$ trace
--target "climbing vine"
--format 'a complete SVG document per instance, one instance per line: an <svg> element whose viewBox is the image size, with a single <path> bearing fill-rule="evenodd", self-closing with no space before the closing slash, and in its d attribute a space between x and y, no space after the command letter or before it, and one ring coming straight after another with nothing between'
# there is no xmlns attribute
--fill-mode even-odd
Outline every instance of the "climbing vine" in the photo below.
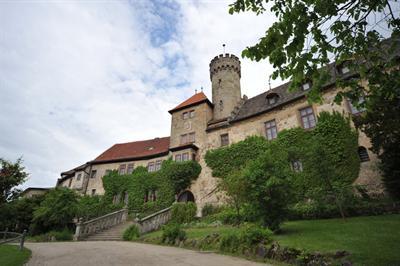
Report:
<svg viewBox="0 0 400 266"><path fill-rule="evenodd" d="M144 215L149 214L170 206L175 200L175 195L180 191L190 186L191 182L197 178L201 171L201 166L195 161L175 162L170 159L163 162L161 169L156 172L148 172L145 167L137 167L132 174L119 175L117 171L113 171L103 177L103 184L107 201L115 201L116 199L122 202L127 194L128 196L128 207L130 211Z"/></svg>

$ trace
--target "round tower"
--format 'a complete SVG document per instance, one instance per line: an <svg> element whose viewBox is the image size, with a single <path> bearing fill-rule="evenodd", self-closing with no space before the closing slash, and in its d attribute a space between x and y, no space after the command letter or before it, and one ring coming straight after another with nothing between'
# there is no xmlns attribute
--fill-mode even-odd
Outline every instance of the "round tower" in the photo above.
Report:
<svg viewBox="0 0 400 266"><path fill-rule="evenodd" d="M232 54L221 54L210 61L210 77L212 84L212 101L214 105L213 116L215 120L229 117L234 109L241 100L241 91L240 84L241 70L240 61L238 57Z"/></svg>

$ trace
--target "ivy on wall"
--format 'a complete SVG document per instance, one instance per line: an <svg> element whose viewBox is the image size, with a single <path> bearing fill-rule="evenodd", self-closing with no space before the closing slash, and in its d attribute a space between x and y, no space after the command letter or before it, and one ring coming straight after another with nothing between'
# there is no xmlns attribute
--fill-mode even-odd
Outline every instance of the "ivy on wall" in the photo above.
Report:
<svg viewBox="0 0 400 266"><path fill-rule="evenodd" d="M315 198L318 202L333 200L340 210L345 202L347 193L351 193L351 185L358 176L360 165L358 154L358 135L355 129L351 127L350 120L337 112L330 113L321 111L316 127L312 130L305 130L301 128L295 128L281 131L275 141L268 141L263 137L255 136L249 137L244 140L226 147L216 149L207 152L205 158L207 164L212 170L214 176L222 178L221 182L229 182L229 178L238 172L244 181L249 182L248 176L258 176L266 177L271 174L275 177L280 173L286 172L279 180L285 180L285 175L290 184L284 189L292 189L292 198L289 204ZM255 183L248 186L242 186L242 190L249 189L244 194L249 195L261 193L265 199L265 188L260 184ZM250 167L257 161L265 164L269 167L259 167L255 170ZM276 157L284 151L285 156L281 156L279 161ZM247 170L247 177L240 173ZM287 173L288 168L293 171ZM253 180L262 180L258 177ZM263 162L268 159L271 162Z"/></svg>
<svg viewBox="0 0 400 266"><path fill-rule="evenodd" d="M170 159L163 162L161 169L156 172L148 172L145 167L139 167L134 170L132 174L119 175L117 171L113 171L103 177L103 184L105 191L105 196L110 203L117 195L122 202L126 193L128 196L128 206L129 210L138 213L144 216L170 206L175 200L175 195L180 191L190 186L191 182L197 178L201 171L201 166L195 161L175 162Z"/></svg>

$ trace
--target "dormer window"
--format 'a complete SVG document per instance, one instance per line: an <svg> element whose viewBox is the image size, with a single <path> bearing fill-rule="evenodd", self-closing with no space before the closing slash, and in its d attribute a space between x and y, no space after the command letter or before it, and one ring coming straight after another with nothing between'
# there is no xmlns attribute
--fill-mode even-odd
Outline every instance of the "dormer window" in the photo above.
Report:
<svg viewBox="0 0 400 266"><path fill-rule="evenodd" d="M272 94L267 95L266 100L267 100L267 104L270 105L271 105L275 104L278 100L279 98L278 94L274 93L270 93Z"/></svg>
<svg viewBox="0 0 400 266"><path fill-rule="evenodd" d="M310 89L311 87L311 82L305 82L307 83L303 83L302 86L301 85L303 91L306 91Z"/></svg>

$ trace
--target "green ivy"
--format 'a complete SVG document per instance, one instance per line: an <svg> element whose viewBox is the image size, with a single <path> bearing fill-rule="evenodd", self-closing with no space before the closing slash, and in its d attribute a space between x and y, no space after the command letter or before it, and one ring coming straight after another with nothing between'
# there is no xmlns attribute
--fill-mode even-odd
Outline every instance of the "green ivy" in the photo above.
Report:
<svg viewBox="0 0 400 266"><path fill-rule="evenodd" d="M123 201L126 192L128 195L128 207L130 211L138 213L142 216L149 214L170 206L175 200L175 195L180 191L190 186L191 182L197 178L201 171L201 166L195 161L175 162L170 159L163 162L161 170L154 172L148 172L145 167L139 167L134 170L132 174L120 175L115 170L103 177L103 184L105 191L105 196L110 203L115 196L119 195L121 201ZM156 201L144 201L146 194L151 194L154 190L156 193Z"/></svg>

